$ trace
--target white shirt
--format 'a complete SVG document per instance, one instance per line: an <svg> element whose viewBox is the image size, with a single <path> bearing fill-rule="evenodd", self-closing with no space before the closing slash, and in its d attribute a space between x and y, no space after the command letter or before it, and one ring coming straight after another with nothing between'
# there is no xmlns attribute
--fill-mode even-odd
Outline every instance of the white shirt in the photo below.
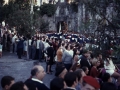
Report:
<svg viewBox="0 0 120 90"><path fill-rule="evenodd" d="M40 83L44 83L42 81L35 78L32 78L32 80Z"/></svg>
<svg viewBox="0 0 120 90"><path fill-rule="evenodd" d="M51 47L50 46L47 42L44 42L44 45L45 49L44 47L45 51L47 47Z"/></svg>
<svg viewBox="0 0 120 90"><path fill-rule="evenodd" d="M106 62L107 61L104 61L104 65L105 69L111 70L115 70L115 67L112 61L113 60L109 60L109 63L107 67Z"/></svg>
<svg viewBox="0 0 120 90"><path fill-rule="evenodd" d="M73 58L73 50L68 50L70 51L66 50Z"/></svg>
<svg viewBox="0 0 120 90"><path fill-rule="evenodd" d="M31 39L28 41L29 43L30 46L32 41Z"/></svg>
<svg viewBox="0 0 120 90"><path fill-rule="evenodd" d="M15 34L12 38L12 43L15 43L15 40L17 37Z"/></svg>

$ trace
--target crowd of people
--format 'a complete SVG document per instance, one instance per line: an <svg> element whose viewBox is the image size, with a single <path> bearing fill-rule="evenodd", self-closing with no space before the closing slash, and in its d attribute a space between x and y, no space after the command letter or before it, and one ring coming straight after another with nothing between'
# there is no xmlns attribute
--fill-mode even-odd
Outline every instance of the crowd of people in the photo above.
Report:
<svg viewBox="0 0 120 90"><path fill-rule="evenodd" d="M74 39L73 41L69 40L66 40L62 35L62 38L55 37L41 34L38 31L34 36L30 37L29 35L27 36L18 35L17 33L11 33L7 30L3 35L1 40L2 49L5 50L9 51L13 53L16 53L19 59L22 59L23 56L27 57L28 60L32 59L33 60L37 60L40 62L46 62L46 71L41 65L35 64L35 65L31 70L31 75L25 82L19 81L20 82L15 82L15 78L11 76L4 76L1 80L1 85L3 89L4 90L120 90L120 76L119 71L114 64L112 60L109 56L105 58L102 57L102 53L97 53L95 56L91 51L86 49L86 43L83 42L81 43ZM51 68L53 64L56 64L55 72L55 76L56 76L50 83L50 88L46 87L45 85L43 81L42 81L46 73L48 74L52 74L53 70Z"/></svg>

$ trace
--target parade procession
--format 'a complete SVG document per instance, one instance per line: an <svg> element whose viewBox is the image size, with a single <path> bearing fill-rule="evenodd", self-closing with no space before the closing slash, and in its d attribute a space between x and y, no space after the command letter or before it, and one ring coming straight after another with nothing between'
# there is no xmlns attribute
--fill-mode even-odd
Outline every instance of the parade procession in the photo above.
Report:
<svg viewBox="0 0 120 90"><path fill-rule="evenodd" d="M120 90L120 0L0 0L0 83L0 90Z"/></svg>

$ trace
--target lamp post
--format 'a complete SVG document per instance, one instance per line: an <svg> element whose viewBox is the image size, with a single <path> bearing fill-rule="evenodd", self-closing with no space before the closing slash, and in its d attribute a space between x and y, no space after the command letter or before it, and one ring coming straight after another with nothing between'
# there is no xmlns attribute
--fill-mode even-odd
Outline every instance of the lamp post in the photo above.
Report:
<svg viewBox="0 0 120 90"><path fill-rule="evenodd" d="M30 30L30 34L32 33L33 29L33 12L34 14L33 9L33 0L31 0L30 3L31 3L30 14L31 18L30 16L31 20L30 23L31 27ZM29 37L27 40L27 55L26 60L29 60L29 52L28 54L29 50L29 46L28 44L29 42ZM32 35L30 35L30 36L31 36Z"/></svg>

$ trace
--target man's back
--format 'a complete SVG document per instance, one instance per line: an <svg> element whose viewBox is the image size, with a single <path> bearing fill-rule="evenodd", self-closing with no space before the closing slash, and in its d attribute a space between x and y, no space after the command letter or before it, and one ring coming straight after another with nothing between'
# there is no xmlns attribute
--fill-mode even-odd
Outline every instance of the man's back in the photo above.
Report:
<svg viewBox="0 0 120 90"><path fill-rule="evenodd" d="M37 88L37 90L49 90L49 88L47 88L44 84L37 81L34 81L30 79L29 78L26 82L26 83L29 82L33 83L33 86L34 84ZM28 86L28 88L29 88L29 87Z"/></svg>

